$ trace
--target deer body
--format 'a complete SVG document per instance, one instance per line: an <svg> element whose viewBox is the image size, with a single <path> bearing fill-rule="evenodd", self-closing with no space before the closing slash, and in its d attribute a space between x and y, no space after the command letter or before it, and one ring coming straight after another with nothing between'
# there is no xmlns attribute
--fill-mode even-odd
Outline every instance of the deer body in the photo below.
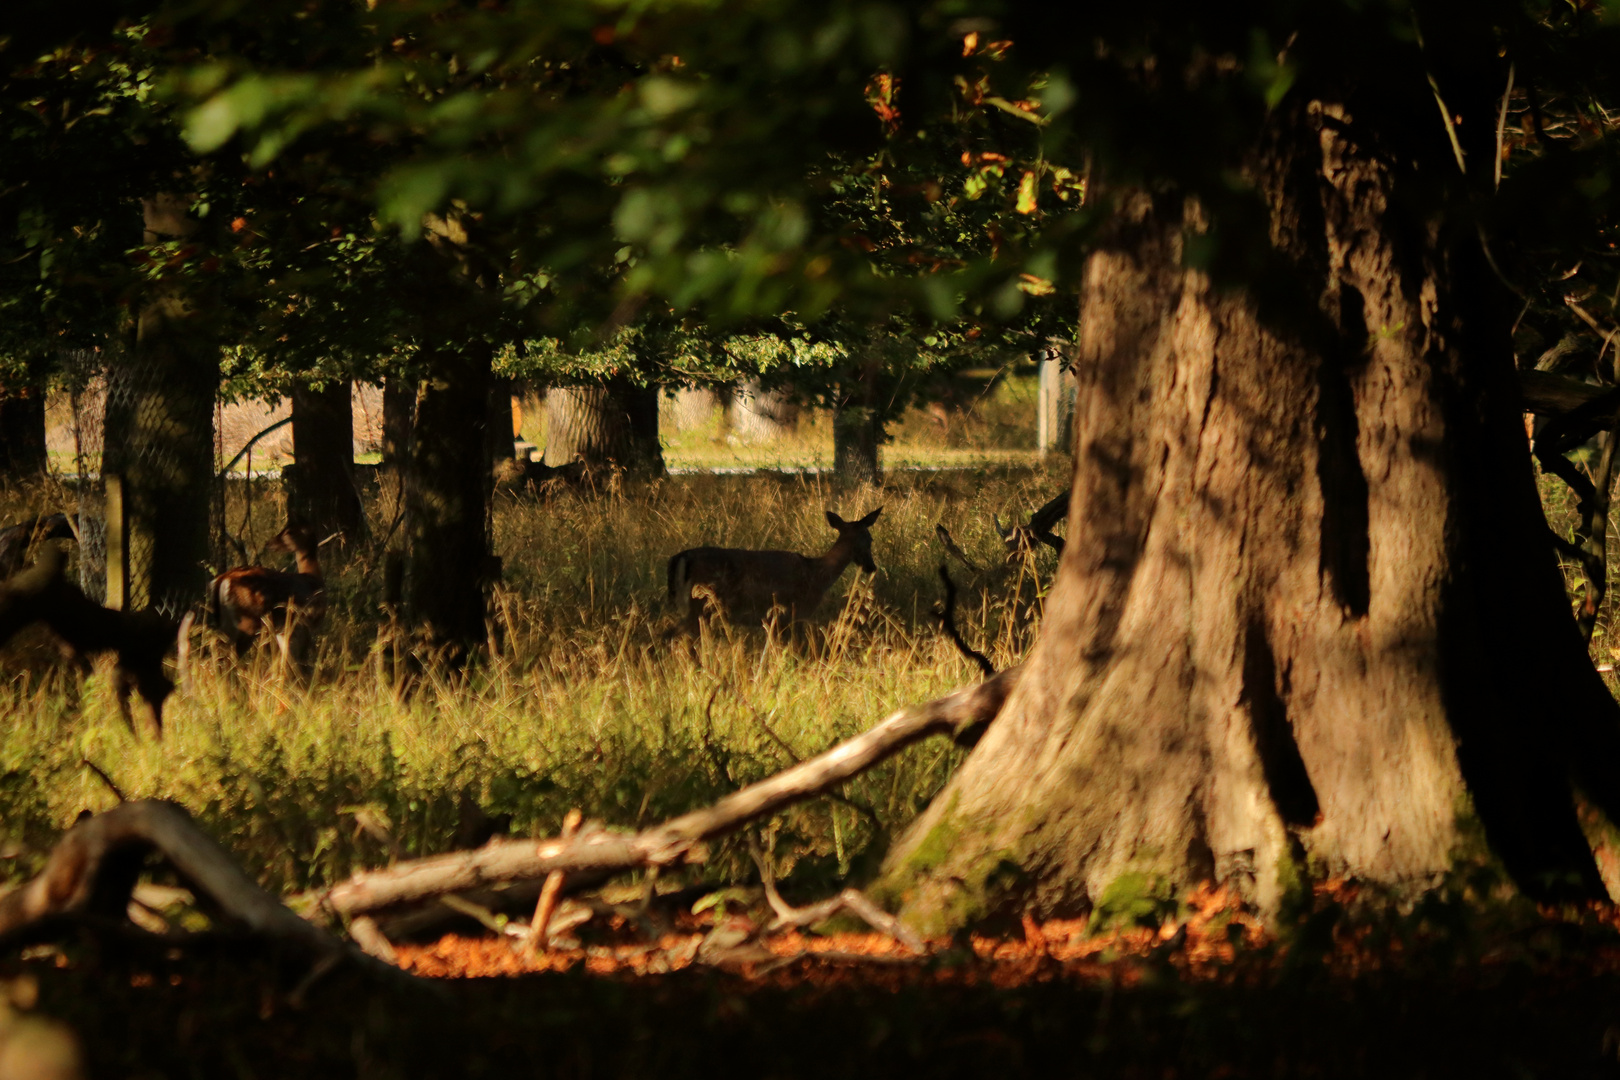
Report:
<svg viewBox="0 0 1620 1080"><path fill-rule="evenodd" d="M309 631L320 624L326 611L324 581L318 559L318 547L309 529L301 524L291 524L269 543L269 550L294 553L297 570L287 571L255 566L234 568L217 576L210 585L209 603L217 614L220 627L241 654L268 623L272 626L284 659L307 649Z"/></svg>
<svg viewBox="0 0 1620 1080"><path fill-rule="evenodd" d="M150 728L154 734L161 734L163 705L175 686L164 671L164 657L175 642L175 625L153 611L129 612L102 607L64 579L65 552L55 544L43 548L35 565L16 574L0 586L0 645L30 624L43 623L87 670L87 657L111 652L115 657L115 685L119 709L126 722L136 727L127 702L131 691L138 693L150 708Z"/></svg>
<svg viewBox="0 0 1620 1080"><path fill-rule="evenodd" d="M852 561L868 572L875 572L869 530L882 508L853 523L827 511L828 523L840 534L830 548L821 556L808 556L788 551L700 547L683 551L670 558L667 568L668 596L673 605L686 604L686 629L693 633L710 600L734 618L763 621L776 606L785 610L790 620L809 614ZM700 589L706 596L694 595Z"/></svg>

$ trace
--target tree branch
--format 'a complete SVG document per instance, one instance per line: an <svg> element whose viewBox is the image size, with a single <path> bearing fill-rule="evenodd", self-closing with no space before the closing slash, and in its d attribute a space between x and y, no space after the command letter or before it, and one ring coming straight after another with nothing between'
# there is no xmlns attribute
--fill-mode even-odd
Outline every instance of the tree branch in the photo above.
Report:
<svg viewBox="0 0 1620 1080"><path fill-rule="evenodd" d="M1015 666L984 682L927 703L899 710L866 732L792 768L741 789L711 805L636 834L609 833L600 823L587 823L571 838L493 841L481 848L401 863L385 869L362 872L327 890L306 895L298 901L309 905L311 916L321 911L348 918L394 906L506 882L542 878L554 872L617 871L703 860L703 842L729 833L758 818L817 795L873 767L906 746L938 733L955 737L981 728L998 714L1022 672Z"/></svg>

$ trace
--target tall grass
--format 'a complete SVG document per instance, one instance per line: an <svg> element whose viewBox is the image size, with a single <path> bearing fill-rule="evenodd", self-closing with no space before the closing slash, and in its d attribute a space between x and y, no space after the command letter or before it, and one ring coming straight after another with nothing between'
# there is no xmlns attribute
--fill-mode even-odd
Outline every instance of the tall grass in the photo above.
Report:
<svg viewBox="0 0 1620 1080"><path fill-rule="evenodd" d="M898 475L885 487L840 491L815 478L678 477L553 498L499 497L493 535L505 572L490 609L497 650L459 675L432 671L412 686L395 679L375 551L364 546L327 555L331 610L310 681L282 671L268 647L237 661L222 644L202 644L188 687L170 703L161 744L136 739L119 718L104 673L83 682L36 639L7 650L0 697L10 722L0 729L0 833L13 877L33 870L54 838L80 811L106 808L117 799L91 762L128 797L167 797L185 806L269 888L286 893L340 879L357 868L449 849L476 806L489 815L510 815L514 834L550 834L571 807L623 828L641 827L706 803L863 730L897 706L937 696L977 676L936 632L928 611L940 594L935 523L944 523L980 566L999 567L1003 553L990 515L1027 514L1067 482L1062 470ZM692 649L668 636L677 619L663 598L667 556L696 543L822 551L834 537L823 510L852 515L885 508L873 531L876 578L848 571L823 604L819 626L783 642L755 629L715 624ZM822 799L790 810L762 828L782 872L815 879L859 873L936 792L959 761L959 751L937 741L914 748ZM967 581L958 620L1001 666L1024 650L1050 555L1028 568ZM722 882L752 873L739 841L719 844L698 874ZM279 528L282 512L271 489L256 489L250 551ZM45 490L14 495L9 513L56 508L67 493ZM1034 575L1014 598L1019 573Z"/></svg>

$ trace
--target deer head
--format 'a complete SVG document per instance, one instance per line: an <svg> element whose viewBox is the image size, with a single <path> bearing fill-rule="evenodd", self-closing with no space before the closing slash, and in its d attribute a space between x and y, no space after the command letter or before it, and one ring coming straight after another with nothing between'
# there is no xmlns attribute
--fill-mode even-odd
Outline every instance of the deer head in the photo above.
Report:
<svg viewBox="0 0 1620 1080"><path fill-rule="evenodd" d="M852 559L858 567L870 573L876 573L876 567L871 554L871 538L869 530L882 512L881 506L855 522L848 522L830 510L825 512L829 525L839 533L841 540L846 540L852 545Z"/></svg>
<svg viewBox="0 0 1620 1080"><path fill-rule="evenodd" d="M299 551L314 552L319 547L313 532L309 525L299 520L290 520L287 526L267 543L267 550L288 553L295 553Z"/></svg>

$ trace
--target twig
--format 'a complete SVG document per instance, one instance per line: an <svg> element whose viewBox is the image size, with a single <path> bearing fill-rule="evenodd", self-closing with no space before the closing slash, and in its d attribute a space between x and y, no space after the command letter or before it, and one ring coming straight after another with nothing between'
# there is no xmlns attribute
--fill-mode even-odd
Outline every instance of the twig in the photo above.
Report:
<svg viewBox="0 0 1620 1080"><path fill-rule="evenodd" d="M1502 174L1505 125L1514 82L1515 65L1510 62L1506 89L1503 95L1496 132L1496 156L1494 174L1494 186L1500 188Z"/></svg>
<svg viewBox="0 0 1620 1080"><path fill-rule="evenodd" d="M531 952L539 952L544 948L548 938L548 928L559 901L566 874L560 870L554 870L547 877L538 898L531 922L527 945ZM583 821L582 812L576 808L568 811L562 823L561 838L567 840L577 833Z"/></svg>
<svg viewBox="0 0 1620 1080"><path fill-rule="evenodd" d="M1455 159L1460 171L1466 176L1466 168L1464 152L1459 141L1449 108L1443 98L1437 81L1432 73L1426 73L1427 77L1443 119L1445 128Z"/></svg>
<svg viewBox="0 0 1620 1080"><path fill-rule="evenodd" d="M350 937L363 952L389 964L397 964L397 954L391 942L383 933L374 919L368 915L363 915L350 922L348 929Z"/></svg>
<svg viewBox="0 0 1620 1080"><path fill-rule="evenodd" d="M83 765L93 772L112 793L121 804L128 802L127 796L123 792L108 774L87 757L80 758Z"/></svg>
<svg viewBox="0 0 1620 1080"><path fill-rule="evenodd" d="M849 910L874 929L889 936L915 952L925 952L926 944L901 921L883 910L857 889L844 889L836 896L803 908L794 908L782 898L757 843L751 837L749 843L750 853L759 870L766 898L777 918L766 930L767 934L788 927L801 927L823 922L843 910Z"/></svg>
<svg viewBox="0 0 1620 1080"><path fill-rule="evenodd" d="M948 554L960 561L968 569L974 573L982 573L982 569L967 556L954 539L943 523L938 523L936 527L936 535L943 545Z"/></svg>
<svg viewBox="0 0 1620 1080"><path fill-rule="evenodd" d="M993 677L996 671L988 658L968 645L955 624L954 613L956 598L956 588L946 566L942 562L937 571L944 585L945 591L945 598L942 610L934 614L948 638L962 655L976 664L985 678Z"/></svg>
<svg viewBox="0 0 1620 1080"><path fill-rule="evenodd" d="M1018 681L1022 667L1012 667L986 681L926 703L898 710L868 731L783 772L740 789L712 805L635 834L613 833L594 823L584 823L576 835L537 842L524 840L492 841L479 849L402 862L384 869L362 872L329 889L300 898L312 911L323 910L346 917L500 883L541 878L555 871L619 871L703 860L706 841L735 831L750 822L822 793L875 766L908 745L939 733L959 738L976 733L995 718Z"/></svg>

